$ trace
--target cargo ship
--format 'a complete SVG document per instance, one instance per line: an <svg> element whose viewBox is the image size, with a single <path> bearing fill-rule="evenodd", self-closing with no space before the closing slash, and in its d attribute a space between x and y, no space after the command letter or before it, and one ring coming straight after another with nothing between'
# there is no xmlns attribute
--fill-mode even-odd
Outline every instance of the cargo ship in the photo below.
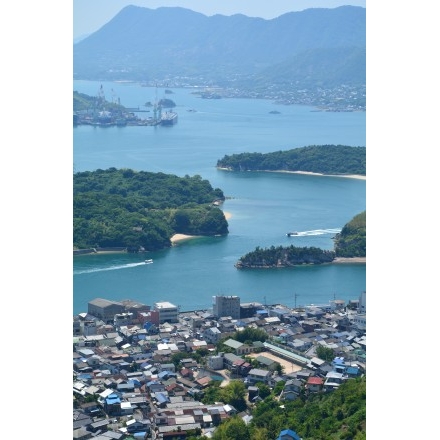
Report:
<svg viewBox="0 0 440 440"><path fill-rule="evenodd" d="M164 126L170 126L176 124L178 120L178 115L176 112L170 111L166 111L168 112L163 113L160 120L160 124Z"/></svg>

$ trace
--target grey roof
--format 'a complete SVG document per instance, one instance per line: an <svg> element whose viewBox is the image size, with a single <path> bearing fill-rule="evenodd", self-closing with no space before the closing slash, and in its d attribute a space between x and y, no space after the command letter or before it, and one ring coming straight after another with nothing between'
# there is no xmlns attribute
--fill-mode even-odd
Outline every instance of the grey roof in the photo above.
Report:
<svg viewBox="0 0 440 440"><path fill-rule="evenodd" d="M270 375L270 373L269 371L256 368L252 369L251 369L248 374L251 375L261 376L265 377L269 375Z"/></svg>
<svg viewBox="0 0 440 440"><path fill-rule="evenodd" d="M100 298L96 298L90 301L89 302L89 303L98 307L104 307L109 306L115 304L119 305L123 306L122 305L120 302L107 300L107 299Z"/></svg>

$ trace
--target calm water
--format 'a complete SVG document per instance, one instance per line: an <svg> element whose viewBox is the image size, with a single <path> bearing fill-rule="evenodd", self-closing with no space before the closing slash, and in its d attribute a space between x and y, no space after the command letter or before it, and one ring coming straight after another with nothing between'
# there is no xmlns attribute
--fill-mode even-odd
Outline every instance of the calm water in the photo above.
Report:
<svg viewBox="0 0 440 440"><path fill-rule="evenodd" d="M366 266L361 264L339 265L286 269L238 271L234 266L239 257L259 247L295 244L332 249L334 232L366 207L366 181L353 179L273 173L232 173L216 170L216 162L226 154L246 152L268 152L310 145L331 144L366 146L366 113L338 113L316 112L314 108L303 106L281 106L265 100L235 99L204 100L191 93L191 89L173 89L174 95L164 95L163 89L142 87L136 84L74 81L74 90L96 96L102 83L108 101L118 97L123 106L145 108L144 103L165 97L173 99L180 119L174 127L117 127L105 128L82 126L73 128L73 160L75 171L128 167L133 169L174 174L181 176L198 174L223 190L228 199L221 208L233 215L229 221L229 236L194 239L167 250L147 254L155 263L148 265L143 264L146 255L97 255L75 256L73 268L73 314L86 311L88 301L97 297L119 300L131 298L151 305L157 301L168 301L181 306L182 310L210 308L213 295L239 295L242 302L283 303L293 306L297 294L297 304L326 303L332 299L356 299L366 287ZM306 232L304 236L287 238L285 233L292 230ZM142 117L153 116L151 112L138 114ZM270 110L279 110L281 114L270 114Z"/></svg>

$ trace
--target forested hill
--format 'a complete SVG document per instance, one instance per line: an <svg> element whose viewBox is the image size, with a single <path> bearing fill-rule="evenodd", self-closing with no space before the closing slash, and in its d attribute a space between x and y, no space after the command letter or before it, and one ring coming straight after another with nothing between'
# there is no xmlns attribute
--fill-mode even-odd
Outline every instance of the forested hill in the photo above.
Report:
<svg viewBox="0 0 440 440"><path fill-rule="evenodd" d="M171 246L170 238L176 233L192 235L224 235L228 233L228 225L222 210L212 204L215 200L225 200L222 190L212 188L211 184L197 175L192 177L186 176L182 178L172 175L125 169L111 169L75 173L73 179L73 214L74 220L73 247L79 249L94 247L125 247L132 249L156 250Z"/></svg>
<svg viewBox="0 0 440 440"><path fill-rule="evenodd" d="M335 251L337 257L366 257L366 211L364 211L357 215L343 227L340 233L335 236Z"/></svg>
<svg viewBox="0 0 440 440"><path fill-rule="evenodd" d="M366 147L355 147L340 145L313 145L284 151L279 151L268 153L244 153L224 156L223 158L217 161L217 167L235 171L300 171L336 175L366 175Z"/></svg>
<svg viewBox="0 0 440 440"><path fill-rule="evenodd" d="M97 31L73 46L74 77L78 79L99 80L126 80L155 82L159 79L175 80L184 78L184 82L196 85L201 83L235 87L261 87L265 89L276 84L284 89L356 85L366 85L366 8L345 5L337 8L313 8L284 14L270 20L238 14L227 16L218 14L210 16L179 7L164 7L153 9L130 5L125 7L111 20Z"/></svg>

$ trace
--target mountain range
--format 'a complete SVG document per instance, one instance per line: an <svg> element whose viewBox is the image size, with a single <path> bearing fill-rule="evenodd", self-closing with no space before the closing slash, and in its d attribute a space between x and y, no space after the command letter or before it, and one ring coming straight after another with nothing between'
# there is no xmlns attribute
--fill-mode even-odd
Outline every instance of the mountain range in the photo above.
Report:
<svg viewBox="0 0 440 440"><path fill-rule="evenodd" d="M127 6L105 25L73 46L74 79L101 80L127 80L151 82L167 78L190 84L200 83L240 87L251 83L255 86L265 87L269 84L294 85L298 87L332 87L344 84L352 86L366 85L366 8L346 6L331 9L317 8L287 13L270 20L250 17L240 14L229 16L220 15L208 16L180 7L164 7L153 9L135 6Z"/></svg>

